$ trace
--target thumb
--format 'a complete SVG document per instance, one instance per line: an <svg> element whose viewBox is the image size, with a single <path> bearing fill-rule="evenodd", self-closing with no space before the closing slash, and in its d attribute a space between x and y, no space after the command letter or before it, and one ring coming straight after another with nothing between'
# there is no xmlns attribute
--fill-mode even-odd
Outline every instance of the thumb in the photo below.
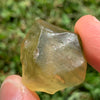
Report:
<svg viewBox="0 0 100 100"><path fill-rule="evenodd" d="M0 93L0 100L40 100L38 96L35 92L32 92L29 90L23 85L21 80L22 80L20 76L16 75L10 75L12 76L8 76L5 80L1 86Z"/></svg>
<svg viewBox="0 0 100 100"><path fill-rule="evenodd" d="M99 72L100 72L100 21L98 21L94 16L88 15L86 15L82 17L76 22L74 29L75 33L79 34L81 38L82 42L83 49L87 62Z"/></svg>

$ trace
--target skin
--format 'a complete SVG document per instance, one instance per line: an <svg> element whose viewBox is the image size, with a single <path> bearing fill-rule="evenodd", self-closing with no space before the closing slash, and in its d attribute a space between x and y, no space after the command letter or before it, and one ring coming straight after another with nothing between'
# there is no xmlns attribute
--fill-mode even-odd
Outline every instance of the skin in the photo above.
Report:
<svg viewBox="0 0 100 100"><path fill-rule="evenodd" d="M80 38L81 36L83 50L87 61L91 66L99 72L100 72L100 21L98 20L93 16L89 15L86 15L82 17L76 22L74 30L76 31L74 32L80 35Z"/></svg>
<svg viewBox="0 0 100 100"><path fill-rule="evenodd" d="M74 29L75 33L79 34L80 38L81 36L82 43L84 54L88 63L95 69L99 72L100 72L100 23L94 16L88 15L86 15L82 17L76 22L75 27ZM40 100L37 94L36 93L29 90L22 84L21 77L17 75L10 75L12 76L8 76L3 83L0 90L0 100Z"/></svg>

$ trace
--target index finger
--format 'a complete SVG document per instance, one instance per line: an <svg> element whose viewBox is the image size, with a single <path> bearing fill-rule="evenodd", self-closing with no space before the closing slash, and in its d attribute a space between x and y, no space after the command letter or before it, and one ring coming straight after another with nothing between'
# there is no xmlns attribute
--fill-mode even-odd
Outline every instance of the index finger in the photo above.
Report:
<svg viewBox="0 0 100 100"><path fill-rule="evenodd" d="M91 66L95 68L99 73L100 71L100 21L98 21L94 16L88 15L86 15L82 17L76 22L74 30L75 30L75 33L79 34L81 38L83 47L83 49L86 59Z"/></svg>

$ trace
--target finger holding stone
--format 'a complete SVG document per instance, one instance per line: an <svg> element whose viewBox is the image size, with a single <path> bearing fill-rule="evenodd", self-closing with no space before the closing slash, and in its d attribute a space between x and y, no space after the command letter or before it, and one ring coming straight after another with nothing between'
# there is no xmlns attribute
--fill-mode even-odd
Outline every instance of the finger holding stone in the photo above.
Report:
<svg viewBox="0 0 100 100"><path fill-rule="evenodd" d="M86 15L82 17L76 22L74 30L75 30L75 33L79 34L81 38L82 42L83 49L87 62L99 72L100 72L100 21L98 20L93 16L89 15Z"/></svg>
<svg viewBox="0 0 100 100"><path fill-rule="evenodd" d="M0 93L0 100L40 100L38 96L35 92L32 92L29 90L22 84L21 77L17 75L10 75L12 76L8 76L5 80L1 86Z"/></svg>

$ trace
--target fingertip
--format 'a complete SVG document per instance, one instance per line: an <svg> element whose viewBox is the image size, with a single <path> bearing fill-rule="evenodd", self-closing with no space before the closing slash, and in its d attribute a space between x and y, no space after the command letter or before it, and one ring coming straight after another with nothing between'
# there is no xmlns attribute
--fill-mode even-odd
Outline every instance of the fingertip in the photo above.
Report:
<svg viewBox="0 0 100 100"><path fill-rule="evenodd" d="M74 29L75 33L79 34L81 38L82 42L83 49L86 59L91 66L95 68L99 73L100 71L100 21L95 18L94 16L90 15L86 15L82 17L76 22Z"/></svg>
<svg viewBox="0 0 100 100"><path fill-rule="evenodd" d="M10 75L12 76L8 76L5 80L1 86L0 93L0 100L39 100L39 99L38 95L34 92L29 91L22 83L21 81L21 77L17 75Z"/></svg>
<svg viewBox="0 0 100 100"><path fill-rule="evenodd" d="M95 16L92 16L92 15L85 15L81 17L76 23L74 28L75 33L77 33L81 35L81 33L79 33L83 29L84 30L85 28L88 29L88 27L87 26L92 24L95 24L96 23L96 24L99 23L99 20L98 19L97 20ZM96 22L94 23L94 22ZM84 28L84 27L86 27ZM80 31L78 32L78 31Z"/></svg>

